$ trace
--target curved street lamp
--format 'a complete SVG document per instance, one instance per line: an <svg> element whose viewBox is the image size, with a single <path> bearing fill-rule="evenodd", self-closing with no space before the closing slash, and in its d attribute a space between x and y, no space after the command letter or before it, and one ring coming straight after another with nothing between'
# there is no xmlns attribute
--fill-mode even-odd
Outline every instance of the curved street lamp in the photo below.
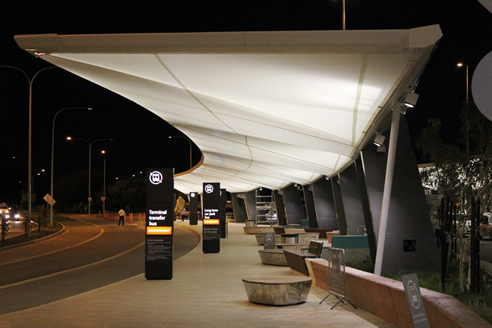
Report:
<svg viewBox="0 0 492 328"><path fill-rule="evenodd" d="M92 110L92 108L84 107L66 107L57 111L53 118L52 131L51 157L51 167L50 190L50 195L52 199L50 203L50 208L49 225L52 226L54 222L53 217L54 193L54 182L53 184L54 178L54 151L55 129L55 124L57 116L62 112L66 110L77 109L81 109Z"/></svg>
<svg viewBox="0 0 492 328"><path fill-rule="evenodd" d="M4 65L0 65L1 68L5 68L17 70L19 72L27 79L29 86L29 122L28 145L28 217L25 223L25 233L26 237L30 237L31 235L32 204L32 89L33 83L36 77L42 72L49 69L59 68L57 67L46 67L37 71L30 79L26 72L19 68L14 66Z"/></svg>
<svg viewBox="0 0 492 328"><path fill-rule="evenodd" d="M91 213L91 199L92 201L91 192L91 153L92 145L97 142L104 141L112 141L115 139L97 139L91 142L90 142L85 139L77 138L73 138L69 136L67 139L69 141L73 140L76 141L81 141L86 142L89 148L89 176L88 181L89 179L88 186L88 215L92 214Z"/></svg>
<svg viewBox="0 0 492 328"><path fill-rule="evenodd" d="M456 66L461 68L461 67L465 66L466 82L465 80L466 86L466 100L465 104L466 114L466 136L465 134L466 140L466 153L468 157L469 155L469 123L468 119L469 105L469 69L468 64L464 64L460 62Z"/></svg>
<svg viewBox="0 0 492 328"><path fill-rule="evenodd" d="M105 210L106 192L106 153L108 153L104 150L102 150L101 153L103 156L103 195L101 198L103 205L103 217L105 214Z"/></svg>

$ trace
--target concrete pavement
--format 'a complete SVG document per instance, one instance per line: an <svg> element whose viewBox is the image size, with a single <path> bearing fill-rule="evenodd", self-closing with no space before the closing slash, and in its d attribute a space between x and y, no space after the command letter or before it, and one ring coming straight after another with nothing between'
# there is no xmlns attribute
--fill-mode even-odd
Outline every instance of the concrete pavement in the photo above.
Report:
<svg viewBox="0 0 492 328"><path fill-rule="evenodd" d="M255 236L243 234L243 224L229 223L228 227L229 233L227 239L222 239L220 253L203 254L201 243L189 253L175 261L173 267L173 280L146 280L143 274L97 289L44 305L0 316L0 327L307 327L395 327L362 309L354 309L349 305L338 305L335 309L329 310L337 299L330 297L326 302L319 304L320 300L327 296L327 292L312 285L307 302L293 306L277 307L253 304L248 301L242 283L242 277L275 275L282 276L294 275L288 267L269 266L261 264L258 251L262 246L257 245ZM183 223L178 221L175 225L177 229L191 229L201 235L201 224L190 227L187 221Z"/></svg>

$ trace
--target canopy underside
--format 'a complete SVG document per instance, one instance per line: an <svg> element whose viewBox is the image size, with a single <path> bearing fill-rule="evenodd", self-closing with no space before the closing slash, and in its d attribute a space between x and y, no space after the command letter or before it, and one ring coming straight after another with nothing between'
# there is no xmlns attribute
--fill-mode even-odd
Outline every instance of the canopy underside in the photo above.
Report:
<svg viewBox="0 0 492 328"><path fill-rule="evenodd" d="M175 177L175 188L185 193L202 190L202 182L220 182L221 186L231 192L241 192L260 188L280 189L292 183L304 184L311 183L322 177L335 175L357 157L360 149L373 137L382 116L396 106L414 86L441 35L438 25L409 30L383 31L234 32L230 33L83 35L45 35L15 36L19 46L53 64L100 85L131 100L152 112L180 130L198 146L203 154L203 162L191 172Z"/></svg>

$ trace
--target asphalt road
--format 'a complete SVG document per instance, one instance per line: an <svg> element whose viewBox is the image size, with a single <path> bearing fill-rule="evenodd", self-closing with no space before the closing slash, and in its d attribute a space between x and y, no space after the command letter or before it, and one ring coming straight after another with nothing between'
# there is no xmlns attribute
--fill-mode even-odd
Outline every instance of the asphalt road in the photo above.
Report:
<svg viewBox="0 0 492 328"><path fill-rule="evenodd" d="M144 273L145 269L145 237L143 227L136 225L119 226L114 222L84 215L79 215L62 222L65 226L65 232L51 239L8 250L0 250L0 314L26 309L69 297L111 284ZM193 231L176 226L174 234L174 261L193 249L200 242L200 237Z"/></svg>

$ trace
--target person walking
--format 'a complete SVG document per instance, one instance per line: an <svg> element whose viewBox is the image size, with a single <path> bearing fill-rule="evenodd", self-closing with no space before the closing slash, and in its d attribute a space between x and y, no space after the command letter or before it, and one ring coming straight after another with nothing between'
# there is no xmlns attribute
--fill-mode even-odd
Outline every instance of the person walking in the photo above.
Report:
<svg viewBox="0 0 492 328"><path fill-rule="evenodd" d="M118 213L119 217L118 226L120 225L121 222L122 226L124 226L126 213L123 208L121 209L120 209Z"/></svg>

